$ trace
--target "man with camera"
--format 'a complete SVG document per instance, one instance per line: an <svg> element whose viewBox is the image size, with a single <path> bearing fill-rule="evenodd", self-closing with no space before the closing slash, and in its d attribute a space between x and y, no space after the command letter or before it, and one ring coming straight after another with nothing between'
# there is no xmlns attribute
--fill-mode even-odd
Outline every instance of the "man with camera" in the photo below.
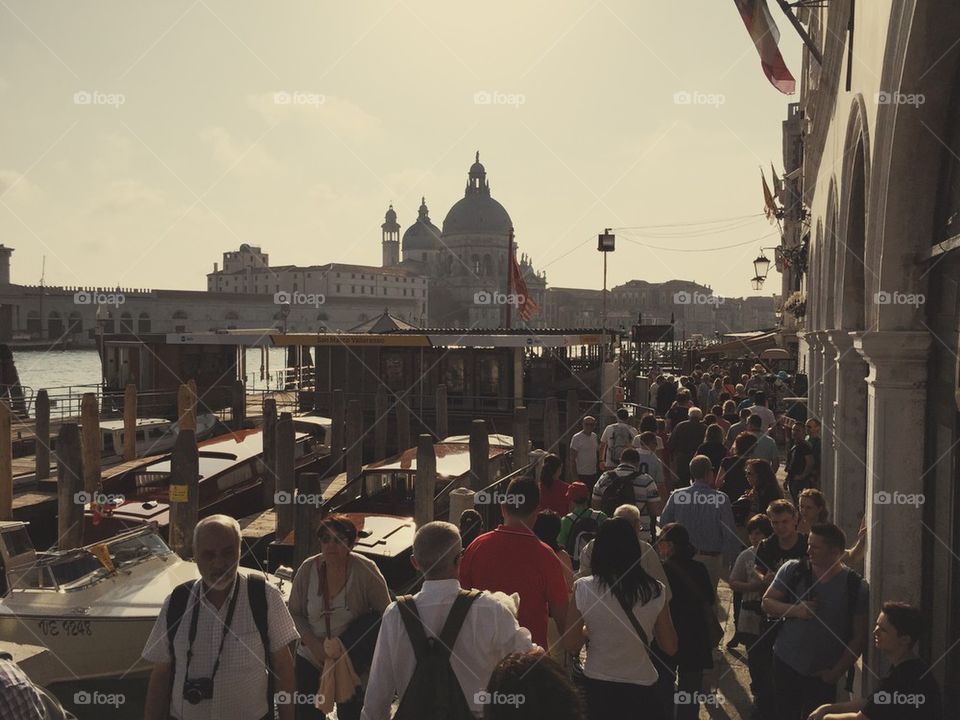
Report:
<svg viewBox="0 0 960 720"><path fill-rule="evenodd" d="M238 521L222 514L202 519L195 527L193 548L201 579L178 586L166 600L144 650L142 658L153 663L146 700L145 720L165 720L171 716L180 720L247 719L273 718L273 694L294 697L294 666L289 644L300 637L279 591L254 574L246 578L238 573L241 539ZM294 720L294 707L290 704L279 704L280 720Z"/></svg>

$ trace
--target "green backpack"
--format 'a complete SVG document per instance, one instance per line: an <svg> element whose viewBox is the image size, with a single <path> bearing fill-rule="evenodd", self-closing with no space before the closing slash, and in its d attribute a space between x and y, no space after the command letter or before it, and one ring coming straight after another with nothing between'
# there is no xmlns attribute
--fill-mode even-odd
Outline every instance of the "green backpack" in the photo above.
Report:
<svg viewBox="0 0 960 720"><path fill-rule="evenodd" d="M422 720L426 718L436 718L446 720L475 720L472 712L450 663L451 650L461 629L471 605L480 594L479 590L461 590L451 608L438 638L427 637L413 597L409 595L397 597L398 608L415 653L416 665L413 675L402 697L394 720Z"/></svg>

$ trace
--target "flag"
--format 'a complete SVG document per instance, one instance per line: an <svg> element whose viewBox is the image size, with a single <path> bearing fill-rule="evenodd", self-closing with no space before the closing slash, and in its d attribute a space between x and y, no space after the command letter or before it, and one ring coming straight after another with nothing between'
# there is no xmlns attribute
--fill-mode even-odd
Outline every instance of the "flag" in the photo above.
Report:
<svg viewBox="0 0 960 720"><path fill-rule="evenodd" d="M772 163L771 164L772 181L774 186L774 197L780 200L782 204L783 200L782 194L783 192L783 186L781 180L777 175Z"/></svg>
<svg viewBox="0 0 960 720"><path fill-rule="evenodd" d="M528 289L519 265L516 259L515 254L511 254L511 279L512 291L517 297L517 313L522 320L527 321L534 315L540 311L540 306L537 304L529 293Z"/></svg>
<svg viewBox="0 0 960 720"><path fill-rule="evenodd" d="M770 13L765 0L734 0L743 21L760 57L763 71L769 81L781 92L789 95L795 93L795 80L786 66L778 47L780 34Z"/></svg>
<svg viewBox="0 0 960 720"><path fill-rule="evenodd" d="M768 219L772 222L777 218L778 210L766 180L761 167L762 184L764 199L764 213Z"/></svg>

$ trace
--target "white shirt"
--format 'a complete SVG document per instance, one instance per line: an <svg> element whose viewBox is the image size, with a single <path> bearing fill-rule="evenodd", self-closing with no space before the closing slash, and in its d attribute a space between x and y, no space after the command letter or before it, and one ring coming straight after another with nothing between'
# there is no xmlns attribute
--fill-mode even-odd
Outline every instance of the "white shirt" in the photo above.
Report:
<svg viewBox="0 0 960 720"><path fill-rule="evenodd" d="M477 718L483 717L483 705L476 702L478 694L485 691L494 667L502 658L511 653L529 651L534 647L528 630L519 626L514 615L487 592L483 592L471 605L459 634L451 650L450 663L470 708ZM395 693L401 699L414 673L415 655L396 602L385 610L375 650L360 720L388 720ZM436 638L441 630L460 587L458 579L424 580L421 591L414 595L417 609L428 637Z"/></svg>
<svg viewBox="0 0 960 720"><path fill-rule="evenodd" d="M629 435L629 439L624 436L627 441L623 447L629 447L632 443L633 439L637 436L638 431L627 423L619 421L609 424L603 431L600 438L600 444L607 443L605 459L606 464L612 467L617 465L619 458L614 458L613 454L615 443L614 431L623 435L625 429Z"/></svg>
<svg viewBox="0 0 960 720"><path fill-rule="evenodd" d="M657 552L650 544L642 539L639 539L641 550L641 566L648 574L664 585L667 603L671 598L671 589L661 561ZM591 540L581 550L580 565L577 575L578 579L592 575L591 565L592 551L596 540Z"/></svg>
<svg viewBox="0 0 960 720"><path fill-rule="evenodd" d="M623 608L607 587L602 588L594 575L576 580L574 584L575 602L583 617L589 638L584 674L593 679L650 686L656 682L658 675L646 648L627 617ZM653 630L656 620L666 601L666 596L661 582L659 594L644 604L636 603L633 612L647 636L648 641L653 642Z"/></svg>
<svg viewBox="0 0 960 720"><path fill-rule="evenodd" d="M202 582L198 580L192 590L174 640L176 664L169 714L181 720L239 720L249 718L258 720L267 713L267 677L263 645L249 604L246 578L238 574L239 589L234 615L224 643L218 671L214 681L213 698L192 706L183 697L190 623ZM190 674L191 679L210 677L220 644L233 590L232 589L219 610L205 598L201 597ZM300 637L279 590L267 582L266 589L269 639L272 653ZM171 660L167 640L166 616L170 598L168 596L141 655L147 662L168 664Z"/></svg>
<svg viewBox="0 0 960 720"><path fill-rule="evenodd" d="M751 414L760 416L764 424L763 428L765 433L776 423L775 414L766 406L761 406L755 405L748 408L751 410Z"/></svg>
<svg viewBox="0 0 960 720"><path fill-rule="evenodd" d="M739 554L730 573L730 580L742 582L750 582L754 580L753 571L756 564L756 548L748 547ZM761 614L741 607L737 627L737 631L757 635L761 635ZM761 600L761 593L757 592L743 593L743 601Z"/></svg>
<svg viewBox="0 0 960 720"><path fill-rule="evenodd" d="M596 433L592 432L588 434L582 430L571 437L570 448L576 452L576 474L585 475L597 473L598 467L598 454L599 442Z"/></svg>
<svg viewBox="0 0 960 720"><path fill-rule="evenodd" d="M663 481L663 468L661 462L655 453L650 451L641 441L639 435L633 440L633 446L638 452L640 456L639 467L642 472L650 475L659 486Z"/></svg>

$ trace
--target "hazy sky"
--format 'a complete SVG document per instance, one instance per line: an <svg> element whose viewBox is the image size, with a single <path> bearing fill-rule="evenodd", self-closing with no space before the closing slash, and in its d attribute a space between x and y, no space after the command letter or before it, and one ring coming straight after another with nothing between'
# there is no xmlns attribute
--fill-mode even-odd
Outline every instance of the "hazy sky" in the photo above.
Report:
<svg viewBox="0 0 960 720"><path fill-rule="evenodd" d="M414 221L423 194L437 226L463 192L468 168L479 148L492 191L513 218L520 251L531 255L552 286L600 287L602 266L595 235L605 227L634 228L733 219L708 225L619 231L608 281L694 279L725 295L747 295L756 249L777 243L763 216L758 165L782 167L781 125L790 99L769 86L732 0L515 2L456 3L422 0L350 3L230 0L104 1L0 0L0 243L14 247L12 280L37 284L46 255L46 283L201 289L214 262L244 242L262 246L273 264L343 262L380 265L380 224L391 201L404 228ZM773 3L787 65L799 80L801 42ZM720 247L756 240L724 251L693 253L668 250ZM779 276L773 271L762 295L779 291Z"/></svg>

